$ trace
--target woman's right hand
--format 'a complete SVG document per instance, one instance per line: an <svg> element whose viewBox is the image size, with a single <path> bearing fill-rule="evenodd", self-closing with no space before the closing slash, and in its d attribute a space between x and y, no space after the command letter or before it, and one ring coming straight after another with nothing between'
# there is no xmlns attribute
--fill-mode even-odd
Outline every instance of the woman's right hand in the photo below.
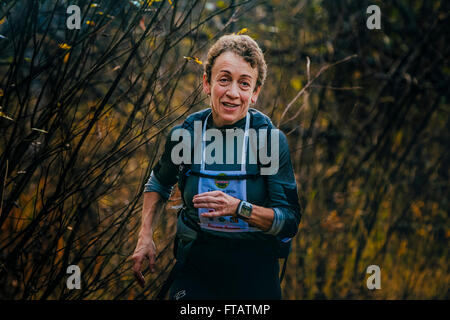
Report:
<svg viewBox="0 0 450 320"><path fill-rule="evenodd" d="M155 244L151 236L149 237L140 237L134 252L132 256L132 260L134 261L133 267L133 271L137 281L143 289L145 285L145 280L143 275L141 271L143 261L146 257L149 261L149 268L151 273L155 272L156 248Z"/></svg>

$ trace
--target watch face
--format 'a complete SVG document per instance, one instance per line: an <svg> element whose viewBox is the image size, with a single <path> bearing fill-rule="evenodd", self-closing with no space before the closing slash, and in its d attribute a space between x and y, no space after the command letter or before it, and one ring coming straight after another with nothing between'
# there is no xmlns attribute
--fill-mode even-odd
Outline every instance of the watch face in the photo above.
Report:
<svg viewBox="0 0 450 320"><path fill-rule="evenodd" d="M240 215L241 215L248 218L250 217L252 209L252 205L248 203L243 203L240 211Z"/></svg>

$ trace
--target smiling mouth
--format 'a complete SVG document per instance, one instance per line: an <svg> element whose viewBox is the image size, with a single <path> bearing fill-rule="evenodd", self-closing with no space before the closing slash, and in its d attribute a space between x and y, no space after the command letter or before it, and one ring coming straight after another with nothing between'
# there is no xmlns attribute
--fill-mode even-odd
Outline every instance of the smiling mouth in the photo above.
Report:
<svg viewBox="0 0 450 320"><path fill-rule="evenodd" d="M240 106L236 104L234 104L223 102L222 102L222 104L225 108L229 108L234 109Z"/></svg>

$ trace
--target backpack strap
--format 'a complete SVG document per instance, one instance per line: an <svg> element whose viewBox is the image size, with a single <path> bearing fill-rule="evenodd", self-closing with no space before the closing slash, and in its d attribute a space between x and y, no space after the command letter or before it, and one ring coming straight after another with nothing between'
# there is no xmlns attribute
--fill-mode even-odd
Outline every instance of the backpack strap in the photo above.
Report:
<svg viewBox="0 0 450 320"><path fill-rule="evenodd" d="M280 281L280 285L281 284L284 278L285 273L286 269L288 256L287 255L285 259L284 257L284 261L281 273L279 277Z"/></svg>

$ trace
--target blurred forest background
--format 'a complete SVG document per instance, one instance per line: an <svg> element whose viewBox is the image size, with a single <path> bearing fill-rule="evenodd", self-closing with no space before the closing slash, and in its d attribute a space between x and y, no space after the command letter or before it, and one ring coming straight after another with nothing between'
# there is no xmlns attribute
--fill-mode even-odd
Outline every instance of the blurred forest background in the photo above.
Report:
<svg viewBox="0 0 450 320"><path fill-rule="evenodd" d="M134 280L129 259L135 247L140 223L143 187L162 150L168 130L191 113L209 106L201 90L202 64L211 43L223 34L239 32L252 36L262 47L270 70L257 107L269 116L288 136L303 213L282 286L284 299L449 299L449 132L449 2L442 0L320 0L214 1L210 0L170 1L9 0L0 2L0 299L153 299L174 262L172 248L179 194L174 192L154 236L159 253L156 274L146 272L147 286L143 291ZM368 30L366 7L374 4L381 8L381 30ZM381 290L367 290L367 266L378 265L381 269ZM75 4L81 8L81 29L69 30L66 25L68 6ZM78 265L81 270L81 290L67 290L68 265Z"/></svg>

